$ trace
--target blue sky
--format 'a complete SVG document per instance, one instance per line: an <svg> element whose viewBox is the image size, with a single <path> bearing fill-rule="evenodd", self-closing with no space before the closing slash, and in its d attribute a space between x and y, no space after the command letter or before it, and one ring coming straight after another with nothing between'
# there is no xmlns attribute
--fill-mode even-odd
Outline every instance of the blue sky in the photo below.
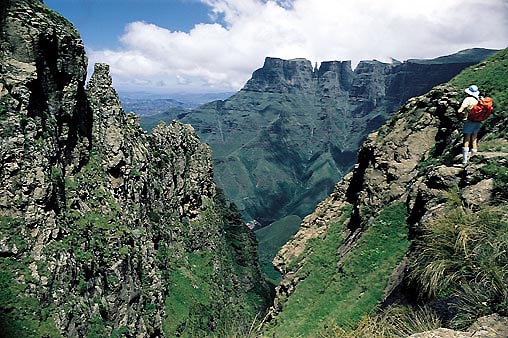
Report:
<svg viewBox="0 0 508 338"><path fill-rule="evenodd" d="M45 4L67 18L77 27L85 44L89 61L89 73L94 62L109 63L115 87L121 91L144 91L161 93L228 92L240 90L255 70L262 67L265 57L277 57L285 59L305 58L313 62L351 60L354 67L360 60L378 60L388 62L393 58L403 61L412 58L434 58L474 47L501 49L508 47L508 0L429 0L416 2L404 0L118 0L44 0Z"/></svg>
<svg viewBox="0 0 508 338"><path fill-rule="evenodd" d="M78 29L83 40L87 46L94 49L115 48L121 47L119 39L124 32L125 27L129 22L142 21L154 24L175 31L190 31L196 23L211 23L208 6L198 1L192 0L44 0L45 4L71 21Z"/></svg>

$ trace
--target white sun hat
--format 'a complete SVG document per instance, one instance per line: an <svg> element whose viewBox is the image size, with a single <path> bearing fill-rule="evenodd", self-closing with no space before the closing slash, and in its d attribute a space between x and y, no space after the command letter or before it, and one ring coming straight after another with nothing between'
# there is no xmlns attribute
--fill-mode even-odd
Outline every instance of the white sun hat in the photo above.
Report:
<svg viewBox="0 0 508 338"><path fill-rule="evenodd" d="M476 85L472 85L465 89L465 91L466 93L476 98L478 98L480 93L478 87Z"/></svg>

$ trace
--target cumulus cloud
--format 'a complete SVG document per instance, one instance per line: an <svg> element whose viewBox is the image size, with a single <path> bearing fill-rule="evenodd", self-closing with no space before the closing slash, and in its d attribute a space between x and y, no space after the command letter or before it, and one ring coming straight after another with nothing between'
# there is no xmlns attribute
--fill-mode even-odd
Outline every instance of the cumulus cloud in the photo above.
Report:
<svg viewBox="0 0 508 338"><path fill-rule="evenodd" d="M336 60L351 60L354 65L361 60L373 59L387 61L393 58L400 60L411 58L430 58L453 53L466 48L478 47L500 49L508 46L508 4L506 0L429 0L416 2L404 0L346 0L199 0L208 6L214 23L208 24L197 24L188 32L172 31L147 22L132 22L127 26L121 39L122 47L118 50L89 50L90 63L103 62L110 64L115 84L118 88L151 90L157 88L170 92L187 92L234 91L240 89L249 78L254 70L262 66L265 57L270 56L286 59L305 58L313 62Z"/></svg>

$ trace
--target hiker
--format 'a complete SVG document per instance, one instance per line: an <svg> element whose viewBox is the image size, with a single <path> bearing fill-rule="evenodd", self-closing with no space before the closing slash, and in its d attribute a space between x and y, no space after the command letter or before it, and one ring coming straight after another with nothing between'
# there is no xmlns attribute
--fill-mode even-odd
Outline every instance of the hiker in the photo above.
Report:
<svg viewBox="0 0 508 338"><path fill-rule="evenodd" d="M468 114L471 109L478 103L480 97L480 93L478 88L476 85L472 85L465 89L465 91L468 95L462 102L461 106L458 110L458 114L464 114L463 137L462 160L463 164L467 163L468 159L468 155L471 150L471 156L474 156L477 152L477 142L478 132L481 126L481 122L476 122L468 120Z"/></svg>

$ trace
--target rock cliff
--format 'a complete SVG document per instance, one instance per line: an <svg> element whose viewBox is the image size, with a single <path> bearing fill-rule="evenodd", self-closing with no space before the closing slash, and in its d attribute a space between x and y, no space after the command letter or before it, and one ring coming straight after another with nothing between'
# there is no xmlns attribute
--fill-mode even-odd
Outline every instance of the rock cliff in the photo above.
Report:
<svg viewBox="0 0 508 338"><path fill-rule="evenodd" d="M368 336L365 332L345 333L367 322L366 315L381 307L397 305L425 306L432 309L443 325L458 327L484 315L499 312L506 316L508 257L504 249L508 244L505 234L508 227L506 197L508 146L505 120L508 115L507 78L508 51L504 50L476 66L468 69L445 85L436 87L424 95L410 99L385 125L369 135L359 151L357 165L336 186L332 194L320 204L313 213L305 218L298 233L279 252L273 263L283 275L283 280L276 290L276 299L268 317L267 333L271 336L325 336L340 332L343 337ZM479 154L466 165L460 164L461 138L461 118L456 111L470 82L480 84L483 91L494 97L497 111L482 126ZM385 327L378 327L378 337L393 337Z"/></svg>
<svg viewBox="0 0 508 338"><path fill-rule="evenodd" d="M96 64L93 75L85 89L87 61L80 36L70 23L37 0L8 0L0 4L0 251L0 328L2 337L103 337L108 336L153 337L189 335L204 335L222 330L232 322L249 321L263 307L266 288L260 276L254 235L215 188L210 148L200 142L192 127L178 123L161 124L149 135L140 128L138 116L124 114L106 64Z"/></svg>
<svg viewBox="0 0 508 338"><path fill-rule="evenodd" d="M317 204L329 195L337 181L352 168L357 159L356 154L367 134L380 126L408 99L426 92L436 85L447 81L463 69L482 60L494 51L477 49L460 52L452 56L428 60L409 60L405 62L384 63L377 61L361 61L353 71L349 61L336 61L324 62L315 69L307 59L284 60L275 58L266 58L264 65L253 73L252 77L240 91L227 100L212 102L193 111L180 120L194 125L201 139L209 144L213 151L216 180L238 207L247 221L256 220L264 226L287 215L296 215L303 217L311 212Z"/></svg>

